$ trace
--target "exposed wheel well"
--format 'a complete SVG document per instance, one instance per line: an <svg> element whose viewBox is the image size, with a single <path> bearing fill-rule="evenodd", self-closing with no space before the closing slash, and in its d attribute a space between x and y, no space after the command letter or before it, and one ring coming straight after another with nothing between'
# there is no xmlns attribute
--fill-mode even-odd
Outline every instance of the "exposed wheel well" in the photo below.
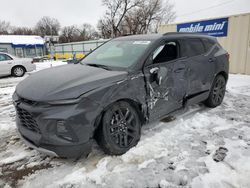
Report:
<svg viewBox="0 0 250 188"><path fill-rule="evenodd" d="M141 121L142 126L145 122L146 121L145 118L142 107L142 104L139 103L133 100L129 99L120 99L110 104L99 114L95 120L95 121L94 125L95 129L93 137L96 137L96 133L99 131L97 131L100 126L104 112L111 106L116 103L122 101L128 102L137 112Z"/></svg>
<svg viewBox="0 0 250 188"><path fill-rule="evenodd" d="M222 71L220 72L215 76L222 75L225 79L227 82L228 78L228 74L226 72Z"/></svg>
<svg viewBox="0 0 250 188"><path fill-rule="evenodd" d="M142 124L146 123L145 122L145 118L142 107L142 104L139 103L133 100L129 99L122 99L120 100L119 100L116 102L121 101L125 101L129 103L132 107L134 107L138 114L140 118Z"/></svg>
<svg viewBox="0 0 250 188"><path fill-rule="evenodd" d="M25 72L27 72L26 68L24 66L20 65L16 65L12 67L11 72L12 74L14 69L14 68L18 67L22 67L23 68Z"/></svg>

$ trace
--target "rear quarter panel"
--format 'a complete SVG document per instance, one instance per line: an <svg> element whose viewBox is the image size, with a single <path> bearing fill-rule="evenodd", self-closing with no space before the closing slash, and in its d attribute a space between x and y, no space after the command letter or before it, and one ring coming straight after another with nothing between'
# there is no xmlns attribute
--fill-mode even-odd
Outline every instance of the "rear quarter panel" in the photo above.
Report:
<svg viewBox="0 0 250 188"><path fill-rule="evenodd" d="M31 63L32 61L32 59L28 58L22 58L18 59L14 59L13 67L19 65L25 67L26 71L28 72L32 71L36 69L36 65Z"/></svg>
<svg viewBox="0 0 250 188"><path fill-rule="evenodd" d="M214 57L215 55L215 73L214 77L215 76L219 73L221 72L225 72L228 76L229 70L229 63L227 55L229 53L221 47L219 46L215 46L219 49L218 50L215 54Z"/></svg>

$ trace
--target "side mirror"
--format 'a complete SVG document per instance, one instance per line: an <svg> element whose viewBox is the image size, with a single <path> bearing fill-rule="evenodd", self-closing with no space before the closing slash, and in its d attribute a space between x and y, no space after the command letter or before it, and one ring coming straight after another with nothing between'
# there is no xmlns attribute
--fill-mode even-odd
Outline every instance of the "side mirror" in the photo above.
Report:
<svg viewBox="0 0 250 188"><path fill-rule="evenodd" d="M165 80L167 76L168 70L166 67L160 67L157 74L156 81L158 85L161 85L163 79L164 80Z"/></svg>
<svg viewBox="0 0 250 188"><path fill-rule="evenodd" d="M163 80L167 77L168 69L165 67L161 67L157 68L159 67L155 67L151 69L150 68L150 73L153 75L154 79L158 85L161 85Z"/></svg>

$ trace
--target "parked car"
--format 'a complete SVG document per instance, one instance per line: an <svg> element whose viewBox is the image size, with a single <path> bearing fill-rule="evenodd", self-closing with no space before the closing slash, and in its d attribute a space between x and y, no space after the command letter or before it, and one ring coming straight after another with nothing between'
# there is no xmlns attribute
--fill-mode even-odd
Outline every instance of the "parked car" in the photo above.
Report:
<svg viewBox="0 0 250 188"><path fill-rule="evenodd" d="M47 154L64 157L77 157L88 154L91 150L92 142L95 138L105 153L112 155L121 155L137 144L140 138L142 125L174 114L189 105L202 102L209 107L216 107L222 103L228 78L229 60L229 55L220 45L215 38L199 34L168 33L161 35L139 35L116 38L101 46L88 55L77 64L72 64L53 68L41 71L28 77L17 86L13 99L17 114L16 123L21 136L29 146Z"/></svg>
<svg viewBox="0 0 250 188"><path fill-rule="evenodd" d="M29 72L35 70L36 68L36 67L33 63L32 59L28 58L19 58L9 54L0 52L0 77L5 76L11 75L17 77L21 77L26 73L24 72Z"/></svg>

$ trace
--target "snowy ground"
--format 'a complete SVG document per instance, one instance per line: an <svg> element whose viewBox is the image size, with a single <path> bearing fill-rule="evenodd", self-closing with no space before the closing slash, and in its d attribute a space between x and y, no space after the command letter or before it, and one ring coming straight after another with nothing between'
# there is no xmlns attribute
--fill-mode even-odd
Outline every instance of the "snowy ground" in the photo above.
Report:
<svg viewBox="0 0 250 188"><path fill-rule="evenodd" d="M92 153L87 158L83 158L77 161L48 157L26 147L20 139L17 133L15 125L15 112L11 101L11 97L16 85L25 78L13 78L9 77L0 79L0 187L26 187L30 188L39 187L62 187L66 188L77 187L113 187L120 188L137 187L142 188L151 187L180 188L178 187L209 188L250 188L250 182L250 76L236 75L230 75L227 91L223 104L219 107L212 109L207 108L202 105L196 105L189 108L170 122L162 121L152 124L144 126L142 130L142 138L138 145L122 156L108 156L103 153L96 144L94 145ZM40 70L51 66L49 62L37 64L37 68ZM65 63L56 62L51 65L60 65Z"/></svg>

